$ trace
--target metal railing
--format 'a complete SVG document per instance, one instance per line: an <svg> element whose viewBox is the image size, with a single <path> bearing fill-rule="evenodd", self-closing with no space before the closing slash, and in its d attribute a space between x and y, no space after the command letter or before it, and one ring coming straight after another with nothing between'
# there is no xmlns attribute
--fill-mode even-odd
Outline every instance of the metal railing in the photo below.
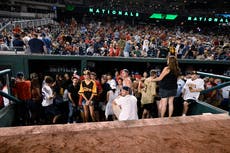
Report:
<svg viewBox="0 0 230 153"><path fill-rule="evenodd" d="M210 77L218 78L223 80L227 80L229 81L220 84L211 88L201 91L202 95L203 94L210 92L214 90L220 89L226 86L230 85L230 80L229 82L230 78L230 77L221 75L211 74L213 73L208 73L197 71L196 73L199 75Z"/></svg>
<svg viewBox="0 0 230 153"><path fill-rule="evenodd" d="M0 127L5 127L12 126L13 122L14 122L15 110L15 105L13 104L17 104L21 102L21 101L16 98L15 97L11 95L10 83L11 71L10 69L7 69L0 71L0 76L1 76L5 75L6 83L8 91L8 94L0 90L0 96L2 96L8 99L13 103L9 105L0 109Z"/></svg>
<svg viewBox="0 0 230 153"><path fill-rule="evenodd" d="M26 28L32 28L45 25L52 24L56 24L56 20L55 22L54 20L49 18L44 18L46 19L42 19L26 20L14 21L10 21L0 29L0 32L4 30L8 31L12 31L14 27L19 26L23 29Z"/></svg>

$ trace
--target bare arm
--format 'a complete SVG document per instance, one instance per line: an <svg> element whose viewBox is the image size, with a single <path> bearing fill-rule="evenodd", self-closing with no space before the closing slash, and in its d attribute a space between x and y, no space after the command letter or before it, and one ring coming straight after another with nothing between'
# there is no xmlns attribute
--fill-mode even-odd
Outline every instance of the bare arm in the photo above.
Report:
<svg viewBox="0 0 230 153"><path fill-rule="evenodd" d="M153 81L160 81L171 71L167 68L169 67L165 67L161 73L160 76L154 79L151 80Z"/></svg>
<svg viewBox="0 0 230 153"><path fill-rule="evenodd" d="M68 91L68 96L70 100L74 106L76 105L73 99L72 98L71 92L70 94Z"/></svg>
<svg viewBox="0 0 230 153"><path fill-rule="evenodd" d="M106 97L106 100L108 103L109 99L109 92L108 90Z"/></svg>

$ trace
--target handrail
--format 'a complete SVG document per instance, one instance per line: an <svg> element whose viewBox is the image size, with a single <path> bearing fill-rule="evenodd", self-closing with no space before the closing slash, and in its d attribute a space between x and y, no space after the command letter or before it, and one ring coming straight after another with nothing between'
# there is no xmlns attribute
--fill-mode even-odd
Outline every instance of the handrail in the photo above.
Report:
<svg viewBox="0 0 230 153"><path fill-rule="evenodd" d="M11 24L11 21L8 21L5 25L0 28L0 32L4 30L5 28Z"/></svg>
<svg viewBox="0 0 230 153"><path fill-rule="evenodd" d="M10 88L10 81L11 69L6 69L1 71L0 70L0 75L2 75L6 74L6 84L8 91L8 92L10 95L12 90Z"/></svg>
<svg viewBox="0 0 230 153"><path fill-rule="evenodd" d="M196 73L200 75L211 77L218 78L226 80L230 80L230 77L221 75L211 74L213 73L208 73L197 71Z"/></svg>
<svg viewBox="0 0 230 153"><path fill-rule="evenodd" d="M201 94L205 94L214 90L223 88L224 87L230 85L230 81L228 82L226 82L221 84L208 89L201 91Z"/></svg>
<svg viewBox="0 0 230 153"><path fill-rule="evenodd" d="M21 28L25 28L30 26L35 27L45 25L52 23L53 24L56 22L50 18L44 18L42 19L38 19L26 20L14 21L10 21L0 29L0 32L7 28L8 28L9 25L10 26L12 27L9 27L12 31L13 27L15 27L17 25L21 25Z"/></svg>
<svg viewBox="0 0 230 153"><path fill-rule="evenodd" d="M4 92L0 90L0 95L10 100L11 101L18 103L21 103L21 100L20 100L15 97Z"/></svg>
<svg viewBox="0 0 230 153"><path fill-rule="evenodd" d="M225 80L230 80L230 77L221 75L211 74L213 73L208 73L197 71L196 73L200 75L211 77L218 78ZM201 90L201 94L204 94L212 91L218 89L220 89L226 86L230 85L230 81L226 82L223 83L208 89L206 89L202 91Z"/></svg>
<svg viewBox="0 0 230 153"><path fill-rule="evenodd" d="M6 70L1 70L0 73L0 75L11 72L11 69L4 69Z"/></svg>

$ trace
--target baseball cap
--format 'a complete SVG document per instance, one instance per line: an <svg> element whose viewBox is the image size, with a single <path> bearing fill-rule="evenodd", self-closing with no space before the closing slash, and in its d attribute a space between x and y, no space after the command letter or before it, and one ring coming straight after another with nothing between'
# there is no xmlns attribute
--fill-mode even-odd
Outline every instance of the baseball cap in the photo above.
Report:
<svg viewBox="0 0 230 153"><path fill-rule="evenodd" d="M77 78L75 79L80 79L80 76L76 74L75 73L72 77L72 79Z"/></svg>
<svg viewBox="0 0 230 153"><path fill-rule="evenodd" d="M24 77L24 73L22 72L18 72L16 76L18 77L16 78L20 78Z"/></svg>
<svg viewBox="0 0 230 153"><path fill-rule="evenodd" d="M197 74L197 72L195 71L191 71L190 74L192 75L193 74Z"/></svg>
<svg viewBox="0 0 230 153"><path fill-rule="evenodd" d="M128 91L130 91L130 88L127 86L123 86L122 89Z"/></svg>
<svg viewBox="0 0 230 153"><path fill-rule="evenodd" d="M127 69L123 69L124 72L129 73L129 70Z"/></svg>

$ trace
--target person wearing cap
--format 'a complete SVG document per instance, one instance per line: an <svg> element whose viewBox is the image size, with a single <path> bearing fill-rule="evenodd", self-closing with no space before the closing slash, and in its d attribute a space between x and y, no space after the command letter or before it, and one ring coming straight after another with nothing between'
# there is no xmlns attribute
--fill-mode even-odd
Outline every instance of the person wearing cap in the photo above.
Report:
<svg viewBox="0 0 230 153"><path fill-rule="evenodd" d="M119 96L114 100L112 104L113 104L113 109L114 113L118 119L119 121L130 120L138 120L137 102L137 98L135 96L131 95L130 94L130 88L127 86L123 86L121 93L121 96Z"/></svg>
<svg viewBox="0 0 230 153"><path fill-rule="evenodd" d="M165 116L166 109L168 103L169 110L168 108L169 112L168 114L170 118L171 117L173 113L174 107L174 103L173 105L174 99L175 95L176 97L177 91L177 79L180 74L180 69L178 65L178 62L175 56L169 56L167 60L167 66L165 67L164 68L159 77L151 80L154 81L160 81L159 88L159 94L161 98L160 102L159 107L160 116L163 117Z"/></svg>
<svg viewBox="0 0 230 153"><path fill-rule="evenodd" d="M190 105L196 103L199 97L200 93L200 91L204 90L204 80L198 77L198 76L194 70L192 73L191 71L191 78L187 80L183 88L182 92L182 96L184 100L183 107L183 111L182 116L186 116L189 106Z"/></svg>
<svg viewBox="0 0 230 153"><path fill-rule="evenodd" d="M90 72L89 70L85 70L83 73L84 75L84 79L81 83L79 92L78 93L83 99L81 104L83 105L84 113L84 117L85 121L83 122L88 122L89 118L89 111L92 119L92 121L96 121L94 109L94 98L97 94L97 90L95 81L90 78Z"/></svg>
<svg viewBox="0 0 230 153"><path fill-rule="evenodd" d="M72 123L78 121L76 120L80 118L79 117L78 115L79 115L78 111L80 110L78 107L79 96L78 92L80 88L80 77L76 74L75 73L72 77L72 84L69 85L67 89L68 91L69 107L68 119L68 123ZM81 117L83 117L83 111L81 111Z"/></svg>

